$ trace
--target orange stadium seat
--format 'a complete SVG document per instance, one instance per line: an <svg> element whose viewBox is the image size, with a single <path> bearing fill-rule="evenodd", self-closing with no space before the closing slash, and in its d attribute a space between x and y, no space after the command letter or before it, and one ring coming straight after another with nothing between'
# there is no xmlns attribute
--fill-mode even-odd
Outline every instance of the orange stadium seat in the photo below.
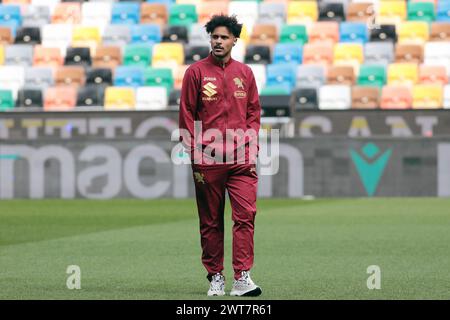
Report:
<svg viewBox="0 0 450 320"><path fill-rule="evenodd" d="M162 27L166 25L168 21L168 10L166 5L162 3L145 3L145 2L141 4L140 23L145 24L157 24Z"/></svg>
<svg viewBox="0 0 450 320"><path fill-rule="evenodd" d="M356 79L354 70L352 66L340 65L336 65L328 67L327 74L327 84L328 84L354 85Z"/></svg>
<svg viewBox="0 0 450 320"><path fill-rule="evenodd" d="M122 54L121 50L119 46L98 46L92 58L92 65L95 67L99 67L114 68L122 63Z"/></svg>
<svg viewBox="0 0 450 320"><path fill-rule="evenodd" d="M378 87L368 86L353 86L351 91L352 97L352 103L351 108L356 109L375 109L379 107L380 99L379 94L380 96L380 91Z"/></svg>
<svg viewBox="0 0 450 320"><path fill-rule="evenodd" d="M311 25L308 36L310 43L321 43L326 42L333 44L339 42L339 23L334 21L319 21L321 22L316 22Z"/></svg>
<svg viewBox="0 0 450 320"><path fill-rule="evenodd" d="M51 47L46 47L39 45L34 46L33 66L40 66L57 67L63 65L64 59L59 48Z"/></svg>
<svg viewBox="0 0 450 320"><path fill-rule="evenodd" d="M306 43L303 48L303 64L316 64L331 65L333 61L333 45L328 43L325 44L321 43L317 44L313 43Z"/></svg>
<svg viewBox="0 0 450 320"><path fill-rule="evenodd" d="M275 45L278 41L279 37L278 36L278 30L276 26L277 25L269 24L255 24L253 28L253 31L251 35L249 43L254 44L268 45L271 46Z"/></svg>
<svg viewBox="0 0 450 320"><path fill-rule="evenodd" d="M435 22L431 23L430 37L429 41L450 41L450 22Z"/></svg>
<svg viewBox="0 0 450 320"><path fill-rule="evenodd" d="M84 85L85 81L85 69L81 66L62 66L55 69L55 86L72 86L76 88Z"/></svg>
<svg viewBox="0 0 450 320"><path fill-rule="evenodd" d="M58 23L77 24L81 24L81 6L79 2L62 2L57 4L54 10L52 17L52 23L56 24Z"/></svg>
<svg viewBox="0 0 450 320"><path fill-rule="evenodd" d="M388 85L383 87L382 90L381 97L380 108L385 109L410 109L412 106L412 94L411 89L405 86L400 86L396 85L392 86Z"/></svg>
<svg viewBox="0 0 450 320"><path fill-rule="evenodd" d="M45 90L44 99L44 111L68 111L74 109L76 105L77 96L77 92L76 88L68 86L61 87L50 87Z"/></svg>
<svg viewBox="0 0 450 320"><path fill-rule="evenodd" d="M211 0L213 1L205 1L201 2L197 8L198 8L198 22L203 25L207 23L214 14L218 14L222 13L227 14L228 12L229 1L215 0Z"/></svg>
<svg viewBox="0 0 450 320"><path fill-rule="evenodd" d="M448 82L447 70L446 70L445 66L429 65L421 65L419 68L419 83L423 84L427 84L446 85Z"/></svg>
<svg viewBox="0 0 450 320"><path fill-rule="evenodd" d="M395 49L395 61L398 62L408 62L415 63L419 64L423 62L424 56L424 50L422 45L420 44L397 44L396 48Z"/></svg>
<svg viewBox="0 0 450 320"><path fill-rule="evenodd" d="M9 44L13 43L14 38L13 40L11 29L10 27L5 26L1 27L0 25L0 44Z"/></svg>

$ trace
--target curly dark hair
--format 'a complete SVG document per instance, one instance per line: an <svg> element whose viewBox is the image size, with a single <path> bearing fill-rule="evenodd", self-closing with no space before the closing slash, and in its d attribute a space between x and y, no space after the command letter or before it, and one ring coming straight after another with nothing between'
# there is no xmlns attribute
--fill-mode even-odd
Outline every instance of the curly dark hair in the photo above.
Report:
<svg viewBox="0 0 450 320"><path fill-rule="evenodd" d="M215 29L216 28L222 26L226 27L236 38L239 38L240 36L243 24L238 23L236 16L236 15L229 16L221 14L219 15L213 15L210 21L206 23L205 27L208 34L211 34Z"/></svg>

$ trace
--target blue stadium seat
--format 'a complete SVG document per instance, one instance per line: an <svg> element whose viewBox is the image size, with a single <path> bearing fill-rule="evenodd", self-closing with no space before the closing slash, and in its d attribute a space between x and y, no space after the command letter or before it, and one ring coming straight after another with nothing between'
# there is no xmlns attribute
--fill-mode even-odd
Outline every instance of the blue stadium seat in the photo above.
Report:
<svg viewBox="0 0 450 320"><path fill-rule="evenodd" d="M111 24L138 24L140 20L140 3L130 2L127 3L123 2L118 3L114 3L112 7L111 20Z"/></svg>
<svg viewBox="0 0 450 320"><path fill-rule="evenodd" d="M302 59L303 54L302 46L298 44L288 43L279 43L275 45L274 51L273 62L274 64L285 63L291 63L302 64Z"/></svg>
<svg viewBox="0 0 450 320"><path fill-rule="evenodd" d="M267 66L267 74L266 87L273 86L287 87L291 90L295 86L296 80L296 72L297 64L293 63L284 63L282 64L271 64Z"/></svg>
<svg viewBox="0 0 450 320"><path fill-rule="evenodd" d="M364 23L348 22L344 22L340 23L340 42L353 42L364 43L368 41L368 34L367 25Z"/></svg>
<svg viewBox="0 0 450 320"><path fill-rule="evenodd" d="M20 10L20 6L14 5L0 5L0 25L5 25L19 27L22 23L22 18Z"/></svg>
<svg viewBox="0 0 450 320"><path fill-rule="evenodd" d="M450 22L450 1L447 1L441 0L438 2L437 9L436 21L446 22Z"/></svg>
<svg viewBox="0 0 450 320"><path fill-rule="evenodd" d="M152 44L161 42L161 30L159 25L153 24L142 24L138 25L133 25L131 28L131 43L143 43Z"/></svg>
<svg viewBox="0 0 450 320"><path fill-rule="evenodd" d="M115 68L114 81L114 86L138 87L144 85L144 67L128 66L119 66Z"/></svg>

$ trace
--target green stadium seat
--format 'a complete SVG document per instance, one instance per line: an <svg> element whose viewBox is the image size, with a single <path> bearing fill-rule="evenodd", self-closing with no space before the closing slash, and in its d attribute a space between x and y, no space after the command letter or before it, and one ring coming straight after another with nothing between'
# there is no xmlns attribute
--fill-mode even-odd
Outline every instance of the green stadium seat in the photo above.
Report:
<svg viewBox="0 0 450 320"><path fill-rule="evenodd" d="M308 42L308 37L306 29L307 28L303 25L292 25L286 24L282 26L280 34L280 38L279 42L282 43L298 43L302 45Z"/></svg>
<svg viewBox="0 0 450 320"><path fill-rule="evenodd" d="M150 67L145 69L144 74L144 86L161 86L166 88L168 95L173 88L174 82L173 76L172 74L172 70L168 68L156 68Z"/></svg>
<svg viewBox="0 0 450 320"><path fill-rule="evenodd" d="M386 71L383 65L378 65L368 64L364 64L360 66L359 74L357 80L357 84L363 86L377 86L381 88L386 82Z"/></svg>
<svg viewBox="0 0 450 320"><path fill-rule="evenodd" d="M174 4L170 6L169 15L169 25L179 25L190 26L198 21L198 16L196 10L196 6L192 4Z"/></svg>
<svg viewBox="0 0 450 320"><path fill-rule="evenodd" d="M422 21L431 22L435 20L435 13L434 4L429 2L410 2L409 1L407 10L408 14L408 20L415 21Z"/></svg>
<svg viewBox="0 0 450 320"><path fill-rule="evenodd" d="M152 61L152 46L144 44L130 44L125 47L124 51L123 60L123 65L128 65L142 66L146 67L151 65Z"/></svg>
<svg viewBox="0 0 450 320"><path fill-rule="evenodd" d="M12 90L0 90L0 111L5 111L14 108L15 103L14 102L13 95L11 91Z"/></svg>

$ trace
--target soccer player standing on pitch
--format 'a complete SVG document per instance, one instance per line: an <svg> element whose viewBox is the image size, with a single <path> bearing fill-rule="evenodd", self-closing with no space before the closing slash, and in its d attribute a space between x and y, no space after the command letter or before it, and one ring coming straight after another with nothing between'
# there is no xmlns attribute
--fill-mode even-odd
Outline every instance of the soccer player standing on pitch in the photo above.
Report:
<svg viewBox="0 0 450 320"><path fill-rule="evenodd" d="M193 173L200 227L202 254L202 262L208 273L207 277L210 282L208 296L224 296L225 280L223 275L224 243L224 222L225 192L228 191L232 210L233 230L233 258L234 280L230 296L259 296L263 291L249 278L254 259L254 224L255 220L258 176L256 170L256 161L258 150L258 137L261 108L254 75L250 67L231 58L231 51L240 35L242 27L238 22L235 16L215 15L205 26L210 38L211 51L208 57L193 64L188 68L183 79L180 103L179 124L183 146L191 156L191 164Z"/></svg>

